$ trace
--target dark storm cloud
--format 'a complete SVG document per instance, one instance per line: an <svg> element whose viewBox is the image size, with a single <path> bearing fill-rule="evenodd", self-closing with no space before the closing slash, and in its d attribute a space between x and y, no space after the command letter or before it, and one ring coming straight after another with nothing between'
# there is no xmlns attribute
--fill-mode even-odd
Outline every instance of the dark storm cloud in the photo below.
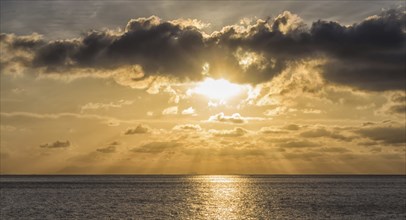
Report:
<svg viewBox="0 0 406 220"><path fill-rule="evenodd" d="M49 149L58 148L66 148L71 146L71 145L70 141L56 141L52 143L48 143L41 145L40 144L40 148L51 148Z"/></svg>
<svg viewBox="0 0 406 220"><path fill-rule="evenodd" d="M405 35L405 28L406 16L404 12L400 10L389 10L378 16L372 17L358 24L346 27L334 22L328 22L320 21L313 23L312 27L310 31L319 49L333 56L333 59L325 67L324 76L329 80L336 82L373 90L400 89L404 89L405 83Z"/></svg>
<svg viewBox="0 0 406 220"><path fill-rule="evenodd" d="M50 71L63 71L69 68L78 67L113 69L125 65L129 65L136 64L142 66L144 72L151 75L155 74L172 76L183 79L195 79L200 76L203 63L201 56L203 53L204 46L202 33L193 26L182 26L169 22L160 22L159 18L153 16L149 18L132 19L127 25L126 31L122 33L115 33L107 31L94 31L87 33L82 37L78 39L58 41L51 42L36 50L32 65L36 67L46 67Z"/></svg>
<svg viewBox="0 0 406 220"><path fill-rule="evenodd" d="M308 29L297 15L285 12L273 19L259 20L254 24L242 26L237 25L224 27L221 31L206 35L193 24L184 24L168 21L162 21L156 17L133 19L128 23L125 32L99 31L92 31L77 39L46 42L40 39L32 41L28 39L21 39L15 36L11 40L10 35L1 35L1 42L8 46L12 53L14 49L31 51L33 57L28 67L44 67L50 72L62 72L74 67L79 68L113 69L125 65L140 65L146 76L155 75L169 76L183 80L187 79L196 80L202 78L202 66L207 62L210 67L209 73L214 77L224 77L233 81L248 83L260 83L271 79L285 69L293 61L326 58L326 63L320 67L325 78L330 82L348 85L363 89L379 91L403 89L406 82L405 75L405 63L406 37L405 28L406 16L403 9L392 9L353 25L347 26L331 21L315 21ZM245 56L256 56L255 62L247 63L243 66L241 61ZM16 58L21 56L14 52Z"/></svg>

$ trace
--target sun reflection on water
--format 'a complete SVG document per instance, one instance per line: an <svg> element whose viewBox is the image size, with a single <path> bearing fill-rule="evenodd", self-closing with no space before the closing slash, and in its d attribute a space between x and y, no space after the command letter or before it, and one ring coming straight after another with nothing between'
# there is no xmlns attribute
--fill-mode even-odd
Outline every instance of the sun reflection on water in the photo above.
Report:
<svg viewBox="0 0 406 220"><path fill-rule="evenodd" d="M214 176L203 176L195 177L195 181L201 182L200 186L196 188L199 202L198 207L194 207L200 212L196 218L202 217L205 219L241 219L242 215L241 211L244 204L243 197L243 193L246 184L242 177L235 176L221 176L218 175Z"/></svg>
<svg viewBox="0 0 406 220"><path fill-rule="evenodd" d="M217 176L207 176L206 178L208 182L213 183L227 183L236 182L236 181L235 177L225 176L221 176L215 175Z"/></svg>

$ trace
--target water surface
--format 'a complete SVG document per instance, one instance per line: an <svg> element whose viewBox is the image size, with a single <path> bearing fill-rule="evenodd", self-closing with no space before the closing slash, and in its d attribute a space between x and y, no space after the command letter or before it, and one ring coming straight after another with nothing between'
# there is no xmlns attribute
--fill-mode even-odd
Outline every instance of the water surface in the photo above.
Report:
<svg viewBox="0 0 406 220"><path fill-rule="evenodd" d="M1 219L116 219L120 218L131 219L406 219L406 176L256 176L205 176L201 175L165 176L160 175L132 176L112 175L114 176L0 176Z"/></svg>

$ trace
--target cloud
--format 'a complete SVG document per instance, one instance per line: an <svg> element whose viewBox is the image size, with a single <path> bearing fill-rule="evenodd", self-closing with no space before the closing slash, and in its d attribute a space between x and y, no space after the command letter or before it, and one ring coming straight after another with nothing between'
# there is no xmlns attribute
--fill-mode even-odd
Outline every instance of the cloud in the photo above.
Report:
<svg viewBox="0 0 406 220"><path fill-rule="evenodd" d="M209 117L208 121L211 122L218 122L231 123L235 123L239 124L247 122L246 121L239 113L235 113L230 116L225 116L223 112L220 113Z"/></svg>
<svg viewBox="0 0 406 220"><path fill-rule="evenodd" d="M178 112L178 107L176 106L171 106L173 107L169 107L165 109L162 111L162 115L176 115Z"/></svg>
<svg viewBox="0 0 406 220"><path fill-rule="evenodd" d="M296 140L294 141L290 141L279 144L280 147L287 148L308 148L319 147L320 145L320 144L313 142L305 140Z"/></svg>
<svg viewBox="0 0 406 220"><path fill-rule="evenodd" d="M109 110L107 109L114 108L120 108L124 106L125 105L130 105L134 102L133 101L127 100L120 100L116 102L104 103L96 103L90 102L82 106L81 107L81 112L83 112L87 110L91 110L104 109Z"/></svg>
<svg viewBox="0 0 406 220"><path fill-rule="evenodd" d="M62 148L66 148L71 146L71 145L70 141L56 141L52 143L48 143L40 145L40 148L47 148L51 149Z"/></svg>
<svg viewBox="0 0 406 220"><path fill-rule="evenodd" d="M346 148L340 147L327 147L325 148L321 148L317 151L319 152L330 153L343 153L352 152Z"/></svg>
<svg viewBox="0 0 406 220"><path fill-rule="evenodd" d="M152 154L161 153L167 150L171 150L180 146L182 144L172 141L168 142L151 142L140 146L136 148L131 149L131 152L138 153L150 153Z"/></svg>
<svg viewBox="0 0 406 220"><path fill-rule="evenodd" d="M288 132L284 131L283 131L279 129L272 127L262 127L259 131L260 133L267 134L284 134Z"/></svg>
<svg viewBox="0 0 406 220"><path fill-rule="evenodd" d="M237 127L231 130L215 130L213 129L209 130L209 133L213 134L214 136L221 137L238 137L243 136L249 132L245 129L240 127Z"/></svg>
<svg viewBox="0 0 406 220"><path fill-rule="evenodd" d="M120 124L121 123L133 123L136 121L128 120L123 120L112 117L104 116L93 114L82 114L66 112L58 113L53 113L49 114L47 113L41 114L43 113L25 112L0 112L0 116L3 117L21 117L37 119L59 119L65 117L70 117L80 119L87 119L98 120L102 121L102 122L112 126L116 126Z"/></svg>
<svg viewBox="0 0 406 220"><path fill-rule="evenodd" d="M126 130L124 134L127 135L140 134L144 134L149 132L150 130L150 128L144 125L140 124L135 128L130 128Z"/></svg>
<svg viewBox="0 0 406 220"><path fill-rule="evenodd" d="M116 152L116 147L114 146L107 146L109 147L101 148L96 149L97 152L106 153L112 153Z"/></svg>
<svg viewBox="0 0 406 220"><path fill-rule="evenodd" d="M406 51L404 24L406 18L404 8L385 10L380 14L351 25L344 25L337 22L319 20L312 23L310 27L306 26L299 16L288 12L284 12L272 19L263 20L259 19L250 23L227 26L209 35L200 30L202 22L194 20L186 20L164 21L157 17L131 19L123 32L107 30L89 32L78 38L49 41L35 34L27 36L17 36L13 34L1 34L0 41L7 55L1 58L1 66L9 72L18 64L27 68L35 68L44 74L55 73L64 76L74 73L83 72L98 74L102 71L109 73L124 66L137 66L134 76L125 77L130 81L149 80L159 76L183 81L203 79L202 68L208 63L209 74L215 78L225 78L234 82L257 84L269 81L296 62L317 59L326 60L319 67L324 77L328 82L347 85L362 89L377 91L388 90L402 90L406 81L404 60Z"/></svg>
<svg viewBox="0 0 406 220"><path fill-rule="evenodd" d="M116 152L116 148L119 144L120 146L120 143L116 141L114 141L110 143L107 147L101 148L96 149L97 152L104 153L112 153Z"/></svg>
<svg viewBox="0 0 406 220"><path fill-rule="evenodd" d="M359 129L355 130L355 132L363 136L373 140L381 142L381 143L395 145L399 144L403 147L405 142L406 144L406 127L403 125L385 125L379 124L381 125L377 125L369 127L363 127Z"/></svg>
<svg viewBox="0 0 406 220"><path fill-rule="evenodd" d="M406 113L406 95L404 91L401 93L394 93L388 98L388 102L380 109L375 112L382 115L382 113L388 115L399 114L400 116L404 116Z"/></svg>
<svg viewBox="0 0 406 220"><path fill-rule="evenodd" d="M313 23L310 33L317 42L320 49L333 57L324 67L324 75L327 80L364 89L375 90L404 89L405 79L405 68L404 64L406 44L405 45L406 34L404 31L404 23L406 20L406 15L403 8L398 10L393 9L384 12L377 16L371 17L357 24L347 27L334 22L330 22L320 21Z"/></svg>
<svg viewBox="0 0 406 220"><path fill-rule="evenodd" d="M339 131L330 131L323 127L317 127L300 133L300 136L308 138L318 138L323 137L341 140L342 141L349 141L353 140L353 137L347 136L345 136L339 133Z"/></svg>
<svg viewBox="0 0 406 220"><path fill-rule="evenodd" d="M177 125L172 129L175 130L187 130L196 131L200 131L203 129L199 126L201 125L193 124L183 124L181 125Z"/></svg>
<svg viewBox="0 0 406 220"><path fill-rule="evenodd" d="M283 127L283 128L287 130L290 130L295 131L300 129L300 126L295 124L290 124Z"/></svg>
<svg viewBox="0 0 406 220"><path fill-rule="evenodd" d="M186 109L185 108L182 112L182 115L195 115L195 109L192 108L194 107L190 107Z"/></svg>

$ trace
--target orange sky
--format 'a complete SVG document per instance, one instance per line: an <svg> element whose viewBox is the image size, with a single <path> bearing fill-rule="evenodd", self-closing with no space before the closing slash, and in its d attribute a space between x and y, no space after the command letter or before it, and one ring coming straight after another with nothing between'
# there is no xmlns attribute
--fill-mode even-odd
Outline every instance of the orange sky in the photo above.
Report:
<svg viewBox="0 0 406 220"><path fill-rule="evenodd" d="M134 10L134 16L123 6L114 5L124 12L115 21L112 15L102 13L109 3L103 1L96 7L92 1L85 5L64 5L76 20L61 12L63 5L44 4L42 8L32 2L33 12L27 12L21 4L2 1L0 50L1 60L1 149L0 172L4 174L101 174L105 173L174 174L298 174L344 173L383 174L404 174L406 170L406 117L405 40L405 2L397 1L370 4L357 2L350 7L334 1L337 13L331 14L325 3L311 2L300 8L302 3L260 2L256 5L243 2L239 5L211 3L192 15L186 9L194 4L186 2L134 3L149 13ZM33 14L48 7L51 12L48 24L46 14ZM260 7L269 8L277 11L253 13ZM224 14L213 10L217 7L224 10ZM21 13L20 19L11 12ZM117 25L125 19L126 25Z"/></svg>

